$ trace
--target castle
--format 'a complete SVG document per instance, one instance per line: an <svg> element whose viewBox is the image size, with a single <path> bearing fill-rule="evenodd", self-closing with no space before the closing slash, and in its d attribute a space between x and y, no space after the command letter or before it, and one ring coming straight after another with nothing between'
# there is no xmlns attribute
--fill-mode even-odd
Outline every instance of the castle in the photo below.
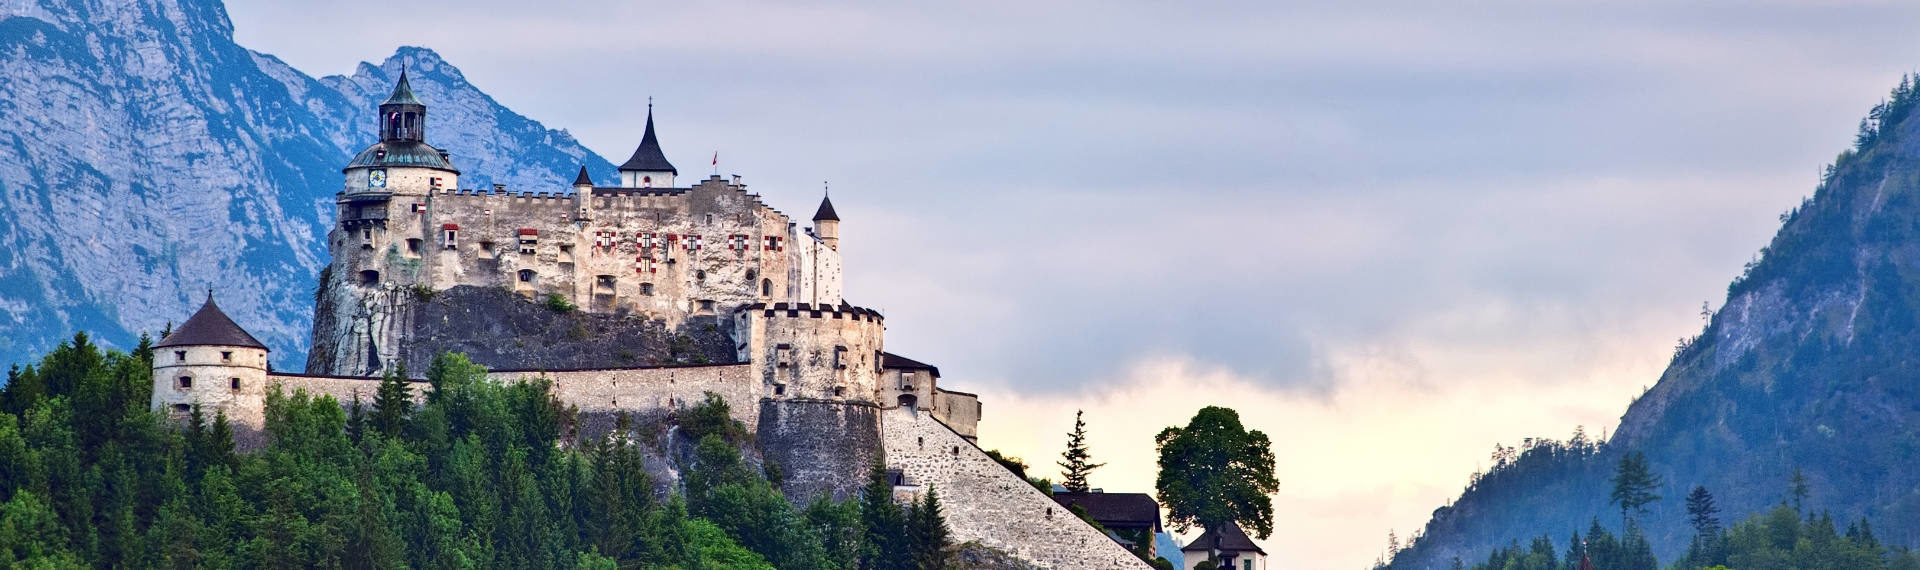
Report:
<svg viewBox="0 0 1920 570"><path fill-rule="evenodd" d="M626 347L604 345L606 338L540 339L595 355L535 366L506 355L486 363L503 382L544 376L557 398L586 415L666 416L716 393L753 433L764 458L784 469L783 491L798 501L825 494L842 499L858 491L868 467L880 461L900 474L896 492L911 496L932 484L948 502L955 539L980 541L1048 567L1142 567L1139 561L986 456L975 444L982 405L976 395L941 388L938 368L885 351L883 315L842 299L838 212L824 196L808 228L764 203L738 179L713 176L682 187L656 136L651 106L642 140L613 186L598 186L583 166L570 188L538 192L462 188L451 156L427 143L427 107L415 94L403 72L389 98L379 105L378 140L347 163L328 244L333 263L322 273L305 373L269 371L266 347L220 311L213 299L155 345L153 406L173 414L223 412L240 430L259 430L268 387L331 395L343 403L371 397L381 375L409 364L407 355L449 348L435 343L451 324L429 301L442 292L510 290L520 307L546 304L598 324L644 322L675 338L701 334L727 342L729 358L593 366ZM479 311L483 324L450 334L470 338L512 325L489 309Z"/></svg>

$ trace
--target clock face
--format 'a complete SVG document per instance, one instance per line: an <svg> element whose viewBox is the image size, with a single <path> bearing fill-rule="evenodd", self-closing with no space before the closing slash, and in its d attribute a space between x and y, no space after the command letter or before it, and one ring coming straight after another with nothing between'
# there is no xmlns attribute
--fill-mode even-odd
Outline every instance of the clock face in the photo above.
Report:
<svg viewBox="0 0 1920 570"><path fill-rule="evenodd" d="M368 186L372 188L384 188L387 184L387 172L383 169L371 169L368 173Z"/></svg>

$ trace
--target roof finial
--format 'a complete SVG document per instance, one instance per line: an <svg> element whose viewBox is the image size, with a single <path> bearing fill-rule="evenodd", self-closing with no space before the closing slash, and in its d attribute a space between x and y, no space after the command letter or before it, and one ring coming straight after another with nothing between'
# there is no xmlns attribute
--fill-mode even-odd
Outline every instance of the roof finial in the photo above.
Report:
<svg viewBox="0 0 1920 570"><path fill-rule="evenodd" d="M653 108L653 96L650 95L648 98L648 110L650 115Z"/></svg>
<svg viewBox="0 0 1920 570"><path fill-rule="evenodd" d="M214 288L210 283L207 288L207 299L208 303L212 303L214 295Z"/></svg>

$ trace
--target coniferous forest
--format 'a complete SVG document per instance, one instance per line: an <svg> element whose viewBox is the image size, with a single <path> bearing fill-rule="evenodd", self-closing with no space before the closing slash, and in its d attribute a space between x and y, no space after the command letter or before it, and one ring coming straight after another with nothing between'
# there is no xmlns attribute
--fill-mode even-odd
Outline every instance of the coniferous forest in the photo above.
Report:
<svg viewBox="0 0 1920 570"><path fill-rule="evenodd" d="M32 366L12 368L0 397L0 567L310 567L393 568L528 567L637 568L940 568L952 557L936 492L905 508L894 503L884 472L876 468L862 497L792 506L754 463L741 454L749 439L716 397L677 418L672 430L686 447L676 454L653 433L625 424L601 439L577 440L570 434L571 416L540 382L501 384L460 355L443 355L425 374L432 388L417 406L406 381L388 377L371 402L337 403L332 397L268 392L264 445L256 451L236 452L234 431L223 417L206 417L197 411L181 426L150 411L151 349L146 338L131 354L99 348L81 333ZM653 482L643 464L650 455L687 456L680 485Z"/></svg>

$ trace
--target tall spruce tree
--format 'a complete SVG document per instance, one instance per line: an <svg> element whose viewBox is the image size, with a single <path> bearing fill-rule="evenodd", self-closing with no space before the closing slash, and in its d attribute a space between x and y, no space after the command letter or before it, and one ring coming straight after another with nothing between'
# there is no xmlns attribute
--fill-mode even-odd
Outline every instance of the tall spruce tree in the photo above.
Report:
<svg viewBox="0 0 1920 570"><path fill-rule="evenodd" d="M1619 505L1621 509L1624 528L1631 528L1635 522L1631 514L1644 514L1646 505L1661 499L1653 491L1661 485L1661 477L1652 472L1643 453L1638 451L1626 453L1619 463L1613 480L1614 486L1611 496L1611 503Z"/></svg>
<svg viewBox="0 0 1920 570"><path fill-rule="evenodd" d="M1106 464L1089 462L1090 455L1085 438L1085 423L1083 419L1083 410L1077 410L1074 429L1069 435L1068 447L1062 454L1063 460L1057 463L1062 469L1062 487L1071 492L1084 493L1091 489L1086 476L1092 471Z"/></svg>
<svg viewBox="0 0 1920 570"><path fill-rule="evenodd" d="M944 514L935 488L930 485L922 500L910 510L908 525L913 552L913 557L920 570L934 570L946 568L946 550L950 543L950 536L944 521Z"/></svg>
<svg viewBox="0 0 1920 570"><path fill-rule="evenodd" d="M399 363L384 376L375 394L371 424L375 430L388 437L396 437L404 425L407 415L411 412L413 405L410 388L404 363Z"/></svg>

